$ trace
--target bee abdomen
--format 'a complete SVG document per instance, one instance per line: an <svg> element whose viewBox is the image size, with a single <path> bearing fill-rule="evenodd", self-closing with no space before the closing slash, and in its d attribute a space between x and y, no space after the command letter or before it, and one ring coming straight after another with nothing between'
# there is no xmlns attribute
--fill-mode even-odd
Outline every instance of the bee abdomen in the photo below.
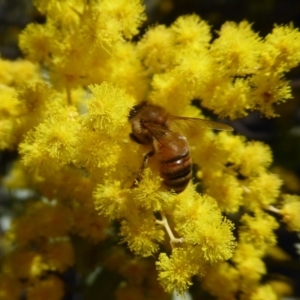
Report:
<svg viewBox="0 0 300 300"><path fill-rule="evenodd" d="M192 162L188 152L186 154L179 156L173 158L168 160L161 160L161 175L164 180L164 183L168 188L173 190L178 193L182 192L186 187L190 180L192 176Z"/></svg>

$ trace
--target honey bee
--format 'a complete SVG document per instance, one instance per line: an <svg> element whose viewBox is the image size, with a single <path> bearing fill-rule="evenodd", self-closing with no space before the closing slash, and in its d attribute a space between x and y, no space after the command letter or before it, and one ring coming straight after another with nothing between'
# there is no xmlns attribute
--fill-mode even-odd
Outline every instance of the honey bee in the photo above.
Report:
<svg viewBox="0 0 300 300"><path fill-rule="evenodd" d="M175 132L170 129L172 123L178 120L195 121L202 127L206 127L218 130L222 130L233 131L232 127L226 124L198 118L192 118L173 116L167 112L164 108L144 101L132 108L129 117L132 127L132 131L130 134L131 139L140 144L152 146L152 150L144 155L144 161L141 169L143 170L147 164L148 160L151 156L155 156L159 166L159 171L165 186L170 190L180 193L185 189L192 177L192 160L190 156L189 145L186 137L179 133Z"/></svg>

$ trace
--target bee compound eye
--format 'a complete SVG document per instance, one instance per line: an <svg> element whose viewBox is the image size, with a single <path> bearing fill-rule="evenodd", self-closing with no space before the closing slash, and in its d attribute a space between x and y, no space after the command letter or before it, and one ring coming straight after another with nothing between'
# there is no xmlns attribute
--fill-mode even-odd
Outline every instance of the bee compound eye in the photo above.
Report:
<svg viewBox="0 0 300 300"><path fill-rule="evenodd" d="M148 102L144 101L139 104L133 106L130 111L129 114L128 118L129 120L136 116L140 111L143 107L147 105L147 103Z"/></svg>
<svg viewBox="0 0 300 300"><path fill-rule="evenodd" d="M135 106L130 110L128 118L129 120L133 118L135 115L136 117L137 111L136 109Z"/></svg>

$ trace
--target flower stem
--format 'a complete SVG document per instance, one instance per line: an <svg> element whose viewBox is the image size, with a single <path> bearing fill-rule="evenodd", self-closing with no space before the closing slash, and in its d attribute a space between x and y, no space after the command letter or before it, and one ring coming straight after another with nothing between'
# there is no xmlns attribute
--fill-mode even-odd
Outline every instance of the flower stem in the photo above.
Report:
<svg viewBox="0 0 300 300"><path fill-rule="evenodd" d="M179 243L183 243L183 238L176 238L173 233L171 228L170 227L167 219L165 214L162 212L160 212L162 219L163 220L156 220L156 223L160 225L164 226L170 239L170 243L173 250L174 246L174 244Z"/></svg>
<svg viewBox="0 0 300 300"><path fill-rule="evenodd" d="M269 205L266 209L277 214L281 214L281 211L277 208L271 205Z"/></svg>

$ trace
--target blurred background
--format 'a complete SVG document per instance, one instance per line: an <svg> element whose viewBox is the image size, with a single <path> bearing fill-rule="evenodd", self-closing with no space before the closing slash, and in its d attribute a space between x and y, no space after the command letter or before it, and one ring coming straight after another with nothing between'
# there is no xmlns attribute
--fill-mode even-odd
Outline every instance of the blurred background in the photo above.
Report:
<svg viewBox="0 0 300 300"><path fill-rule="evenodd" d="M175 21L178 16L195 13L210 24L212 31L215 35L225 21L230 21L238 22L246 20L253 24L253 29L263 37L272 31L274 24L291 24L295 27L300 27L300 0L183 0L145 0L146 10L148 20L141 30L141 35L153 24L164 24L169 25ZM283 189L285 193L300 194L300 66L291 71L287 76L290 81L294 98L278 106L277 111L280 117L272 119L264 119L255 111L245 118L232 121L228 121L234 127L235 131L245 136L250 140L259 140L268 144L272 149L274 157L273 172L280 174L284 181ZM281 254L270 254L266 259L268 270L275 287L288 290L282 295L287 299L300 299L300 238L297 234L288 232L283 225L278 231L279 246L282 250ZM18 34L31 22L41 23L45 22L45 17L37 12L31 0L0 0L0 53L2 58L15 60L23 56L18 47ZM0 180L8 171L13 160L17 157L17 153L9 152L0 152ZM8 214L9 204L9 194L0 187L0 214L4 215ZM1 218L0 229L0 238L6 227L5 218ZM200 295L197 284L194 284L191 292ZM288 259L278 260L279 255Z"/></svg>

